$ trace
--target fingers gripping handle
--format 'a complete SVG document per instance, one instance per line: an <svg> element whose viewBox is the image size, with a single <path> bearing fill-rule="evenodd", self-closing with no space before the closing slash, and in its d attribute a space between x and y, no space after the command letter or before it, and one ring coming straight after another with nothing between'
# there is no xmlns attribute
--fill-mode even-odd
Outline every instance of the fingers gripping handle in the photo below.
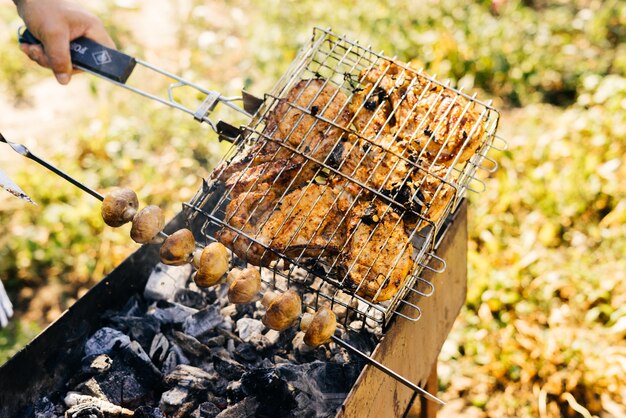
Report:
<svg viewBox="0 0 626 418"><path fill-rule="evenodd" d="M112 80L121 83L125 83L132 72L136 64L135 58L113 49L108 48L83 36L72 41L70 45L71 60L75 67L93 72ZM20 31L18 38L19 43L35 45L42 43L27 29Z"/></svg>

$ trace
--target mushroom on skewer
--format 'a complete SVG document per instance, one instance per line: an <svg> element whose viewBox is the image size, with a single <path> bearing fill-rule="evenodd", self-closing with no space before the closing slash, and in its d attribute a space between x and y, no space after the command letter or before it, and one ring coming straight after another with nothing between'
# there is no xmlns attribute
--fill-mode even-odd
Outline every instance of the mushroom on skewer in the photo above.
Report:
<svg viewBox="0 0 626 418"><path fill-rule="evenodd" d="M192 260L194 252L196 248L195 240L193 234L190 230L185 228L175 232L165 239L160 249L160 258L161 262L167 265L178 266L188 263Z"/></svg>
<svg viewBox="0 0 626 418"><path fill-rule="evenodd" d="M118 188L113 190L105 196L102 202L101 211L102 218L106 224L112 227L118 227L123 225L128 222L132 221L136 214L139 203L136 193L132 190L128 188Z"/></svg>
<svg viewBox="0 0 626 418"><path fill-rule="evenodd" d="M165 224L164 214L158 206L153 205L149 205L137 213L132 222L132 226L130 234L131 238L136 242L142 244L149 243L154 240L163 229Z"/></svg>
<svg viewBox="0 0 626 418"><path fill-rule="evenodd" d="M197 270L193 275L193 279L197 286L202 287L209 287L218 283L224 274L228 271L229 263L229 255L225 246L221 243L213 242L205 247L204 249L195 251L192 263Z"/></svg>
<svg viewBox="0 0 626 418"><path fill-rule="evenodd" d="M266 307L267 311L263 318L263 323L269 328L279 331L283 331L290 327L293 323L301 314L301 300L298 294L293 290L289 290L279 295L273 292L266 292L262 300L262 304Z"/></svg>
<svg viewBox="0 0 626 418"><path fill-rule="evenodd" d="M261 277L258 269L256 268L251 267L244 269L232 269L228 276L230 284L228 292L228 298L231 303L240 304L252 302L259 292L261 288Z"/></svg>
<svg viewBox="0 0 626 418"><path fill-rule="evenodd" d="M308 346L316 347L329 341L334 334L337 324L335 313L330 309L326 307L321 307L315 314L305 313L302 318L300 326L301 330L305 332L304 341Z"/></svg>

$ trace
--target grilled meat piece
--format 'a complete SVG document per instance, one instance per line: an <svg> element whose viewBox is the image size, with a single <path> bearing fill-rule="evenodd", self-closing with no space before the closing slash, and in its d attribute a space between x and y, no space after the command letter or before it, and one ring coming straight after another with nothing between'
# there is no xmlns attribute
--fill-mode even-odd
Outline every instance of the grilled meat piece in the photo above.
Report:
<svg viewBox="0 0 626 418"><path fill-rule="evenodd" d="M354 114L353 124L358 134L363 138L373 140L380 135L388 135L395 124L395 117L392 111L392 104L389 96L406 83L408 75L405 69L386 61L375 67L370 67L361 71L360 78L363 88L354 94L349 107Z"/></svg>
<svg viewBox="0 0 626 418"><path fill-rule="evenodd" d="M466 162L475 153L480 144L484 131L483 120L481 116L473 110L473 104L464 97L442 87L434 85L424 92L424 83L414 82L402 95L399 89L390 99L395 111L396 124L394 132L400 137L404 139L412 150L423 154L427 159L435 164L449 166Z"/></svg>
<svg viewBox="0 0 626 418"><path fill-rule="evenodd" d="M322 140L332 138L337 140L343 131L332 124L320 119L321 118L331 121L343 127L347 127L350 120L351 115L347 108L347 96L334 85L323 79L302 80L291 89L285 98L280 99L273 112L269 115L264 133L271 137L295 147L299 147L302 151L315 153ZM298 108L308 109L308 112L303 111Z"/></svg>
<svg viewBox="0 0 626 418"><path fill-rule="evenodd" d="M340 194L328 186L315 184L311 184L302 188L292 191L281 200L278 208L272 212L258 234L258 240L284 254L290 257L308 257L329 256L337 253L344 243L346 237L344 217L338 208L340 204L338 203Z"/></svg>
<svg viewBox="0 0 626 418"><path fill-rule="evenodd" d="M368 84L360 91L355 93L350 104L349 108L354 114L354 118L353 122L358 134L364 138L373 139L380 133L388 133L392 129L388 119L391 113L391 107L386 91L380 87L375 88L373 84Z"/></svg>
<svg viewBox="0 0 626 418"><path fill-rule="evenodd" d="M411 272L413 267L412 248L402 220L398 214L388 205L379 199L369 202L358 202L350 212L348 216L348 233L349 239L339 266L339 271L343 273L344 284L349 288L355 289L358 294L375 302L388 300L392 298L404 284Z"/></svg>
<svg viewBox="0 0 626 418"><path fill-rule="evenodd" d="M325 161L343 133L343 130L313 116L322 117L346 127L351 117L349 110L345 109L347 96L336 87L320 79L301 81L290 90L285 98L280 100L268 117L263 138L239 157L227 164L219 167L214 172L213 177L225 181L232 199L226 210L226 222L232 226L255 238L270 215L267 211L279 204L279 199L289 190L297 189L317 176L321 166L309 158ZM274 254L248 239L235 233L229 228L225 228L218 233L218 239L247 261L259 265L267 265L275 258ZM308 109L312 116L300 110L296 106ZM299 151L294 152L282 145L287 145ZM249 216L253 212L258 215Z"/></svg>
<svg viewBox="0 0 626 418"><path fill-rule="evenodd" d="M343 134L344 130L320 119L321 117L347 129L352 115L347 106L347 96L335 86L322 79L300 80L290 91L285 98L279 100L274 109L269 113L262 136L255 145L225 166L219 167L214 172L216 177L224 181L242 171L276 160L292 159L299 155L284 146L288 146L309 157L323 162ZM302 111L298 107L309 110L307 112Z"/></svg>
<svg viewBox="0 0 626 418"><path fill-rule="evenodd" d="M410 161L405 155L405 150L401 141L396 141L392 135L387 134L379 136L372 141L375 145L351 136L351 141L341 144L342 149L339 168L342 173L360 183L372 189L383 193L387 193L402 184L414 168ZM352 192L356 192L354 186Z"/></svg>
<svg viewBox="0 0 626 418"><path fill-rule="evenodd" d="M253 238L255 237L263 224L271 214L271 210L274 206L278 198L276 191L272 189L268 183L263 183L253 191L240 193L227 205L224 220L230 227L225 227L216 233L216 239L229 248L242 259L256 265L266 266L276 257L273 253L238 232L238 230Z"/></svg>

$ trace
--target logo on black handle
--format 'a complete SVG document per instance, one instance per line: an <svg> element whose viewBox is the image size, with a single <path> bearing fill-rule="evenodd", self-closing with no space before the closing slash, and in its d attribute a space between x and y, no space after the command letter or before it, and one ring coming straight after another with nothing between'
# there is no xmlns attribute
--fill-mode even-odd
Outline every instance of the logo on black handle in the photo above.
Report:
<svg viewBox="0 0 626 418"><path fill-rule="evenodd" d="M109 63L112 62L112 58L106 50L99 50L101 51L93 52L92 56L97 65L104 65Z"/></svg>

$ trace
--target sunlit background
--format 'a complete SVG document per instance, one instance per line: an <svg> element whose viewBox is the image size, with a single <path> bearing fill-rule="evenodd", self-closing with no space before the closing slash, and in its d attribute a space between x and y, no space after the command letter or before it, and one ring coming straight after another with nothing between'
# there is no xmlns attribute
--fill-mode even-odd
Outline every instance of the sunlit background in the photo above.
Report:
<svg viewBox="0 0 626 418"><path fill-rule="evenodd" d="M375 1L110 0L83 2L102 17L120 49L227 95L237 95L243 86L259 96L269 89L310 36L314 25L329 27L393 56L422 65L430 73L464 87L503 110L499 133L510 142L507 152L491 154L502 167L486 180L487 192L470 196L469 290L467 302L442 353L439 372L441 396L449 403L443 411L470 417L626 416L626 283L626 2L616 0L436 1ZM87 75L76 76L69 87L58 86L51 74L32 63L18 50L15 32L20 25L11 0L0 0L0 132L102 192L119 185L136 190L142 203L160 205L171 218L192 195L224 150L213 133L185 114L158 105ZM0 331L0 364L12 355L138 247L128 238L129 226L114 230L102 224L98 201L0 145L0 168L8 174L39 204L33 207L0 191L0 276L17 310L9 327ZM160 88L163 80L146 74L136 82L146 88ZM217 116L232 121L235 116L225 111Z"/></svg>

